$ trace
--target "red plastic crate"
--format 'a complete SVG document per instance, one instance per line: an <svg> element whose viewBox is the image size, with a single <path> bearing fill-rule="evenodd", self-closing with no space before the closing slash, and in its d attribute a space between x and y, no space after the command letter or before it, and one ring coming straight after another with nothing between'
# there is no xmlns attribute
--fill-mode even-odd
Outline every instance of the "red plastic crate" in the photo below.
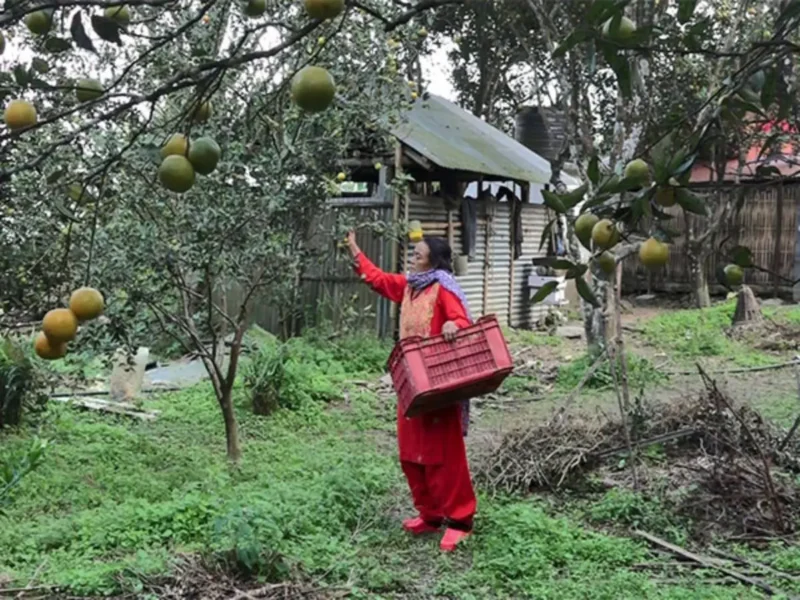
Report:
<svg viewBox="0 0 800 600"><path fill-rule="evenodd" d="M414 337L401 340L395 347L389 359L388 366L401 409L406 417L412 417L495 391L512 371L513 367L511 356L497 319L493 316L486 316L470 327L460 330L454 342L445 341L442 336L428 338Z"/></svg>

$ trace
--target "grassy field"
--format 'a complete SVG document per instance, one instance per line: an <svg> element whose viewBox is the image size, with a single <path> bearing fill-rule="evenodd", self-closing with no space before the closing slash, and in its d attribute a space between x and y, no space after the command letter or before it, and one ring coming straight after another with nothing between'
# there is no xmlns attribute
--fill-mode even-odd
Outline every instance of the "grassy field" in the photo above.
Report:
<svg viewBox="0 0 800 600"><path fill-rule="evenodd" d="M236 390L244 458L236 469L225 461L222 423L208 385L147 399L145 406L162 411L156 422L142 422L52 406L37 424L0 437L0 456L4 461L23 451L35 434L52 442L42 466L25 478L0 520L0 583L6 587L51 586L71 595L123 595L157 597L153 587L190 559L237 576L244 587L288 580L312 586L324 597L335 592L354 598L693 598L724 599L760 597L758 592L739 586L719 585L707 571L688 572L669 582L658 581L638 566L650 560L647 546L625 533L629 528L646 527L680 540L682 524L649 499L612 490L589 497L499 496L482 489L476 535L454 556L440 555L435 538L410 539L399 530L399 520L412 510L394 452L392 406L363 381L376 380L387 348L366 338L329 342L295 341L293 407L264 418L252 415L244 389ZM631 343L638 383L656 393L667 381L646 350L665 352L681 365L702 358L721 364L756 366L784 359L723 335L729 304L706 311L674 312L645 321ZM587 366L578 346L553 337L525 333L512 341L561 364L551 392L555 399L564 396ZM758 554L759 561L796 573L800 570L800 550L777 545ZM789 393L782 400L763 403L780 419L793 418ZM785 309L771 316L786 324L800 323L799 311ZM603 378L583 393L589 398L605 398ZM491 408L479 414L483 429L493 427ZM518 418L534 418L542 403L527 412L521 406ZM799 584L790 582L782 587L800 593Z"/></svg>

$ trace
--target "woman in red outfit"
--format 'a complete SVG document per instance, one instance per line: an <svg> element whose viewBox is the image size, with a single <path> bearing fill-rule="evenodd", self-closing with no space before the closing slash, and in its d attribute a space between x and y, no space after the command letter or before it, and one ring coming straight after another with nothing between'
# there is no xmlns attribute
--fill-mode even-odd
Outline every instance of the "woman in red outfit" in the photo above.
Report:
<svg viewBox="0 0 800 600"><path fill-rule="evenodd" d="M476 505L464 443L469 420L469 404L465 403L407 419L397 408L397 432L400 460L419 516L403 521L404 530L416 535L435 532L445 527L440 549L450 552L471 533ZM415 246L409 276L382 272L360 251L354 232L348 235L348 245L354 259L356 272L377 293L393 302L401 304L400 323L400 339L415 336L428 337L442 334L447 340L454 340L457 330L472 324L466 298L452 275L450 246L440 238L426 238Z"/></svg>

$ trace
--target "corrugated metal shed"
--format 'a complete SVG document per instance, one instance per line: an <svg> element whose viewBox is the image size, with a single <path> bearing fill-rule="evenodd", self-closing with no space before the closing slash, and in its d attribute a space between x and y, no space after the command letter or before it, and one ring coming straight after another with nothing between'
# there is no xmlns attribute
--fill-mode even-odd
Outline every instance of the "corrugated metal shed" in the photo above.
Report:
<svg viewBox="0 0 800 600"><path fill-rule="evenodd" d="M401 123L392 129L392 135L442 168L450 169L534 183L547 183L552 175L549 162L509 136L454 104L438 96L428 94L416 101Z"/></svg>

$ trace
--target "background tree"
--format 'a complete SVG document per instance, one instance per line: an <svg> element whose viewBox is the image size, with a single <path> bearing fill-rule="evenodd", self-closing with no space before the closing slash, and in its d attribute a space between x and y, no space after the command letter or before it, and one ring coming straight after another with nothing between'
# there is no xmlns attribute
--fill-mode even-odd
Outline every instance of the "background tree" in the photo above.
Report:
<svg viewBox="0 0 800 600"><path fill-rule="evenodd" d="M329 21L311 20L298 2L279 2L266 8L256 3L245 8L232 1L181 6L162 2L130 4L131 22L127 26L81 4L59 3L49 32L39 36L25 30L24 17L37 12L27 5L4 15L8 45L4 60L13 64L14 81L5 78L4 100L26 98L37 108L37 123L1 133L5 203L0 241L11 251L13 285L3 289L3 307L17 319L21 309L35 319L78 285L89 284L103 290L108 301L107 322L86 326L83 341L137 343L154 330L168 334L182 350L197 353L207 369L224 419L229 457L237 460L240 450L231 395L253 300L283 302L295 292L300 272L316 251L306 245L331 193L337 165L355 136L363 142L365 125L376 143L385 142L377 123L405 109L412 95L398 65L414 60L420 35L375 26L375 15L354 8ZM200 137L212 138L222 150L222 158L210 174L195 173L195 184L185 193L171 193L158 181L163 146L176 133L190 139L189 151ZM317 115L301 110L289 99L292 77L306 65L323 65L337 82L337 97L328 110ZM95 79L102 91L77 99L78 80ZM236 303L226 302L234 288Z"/></svg>

